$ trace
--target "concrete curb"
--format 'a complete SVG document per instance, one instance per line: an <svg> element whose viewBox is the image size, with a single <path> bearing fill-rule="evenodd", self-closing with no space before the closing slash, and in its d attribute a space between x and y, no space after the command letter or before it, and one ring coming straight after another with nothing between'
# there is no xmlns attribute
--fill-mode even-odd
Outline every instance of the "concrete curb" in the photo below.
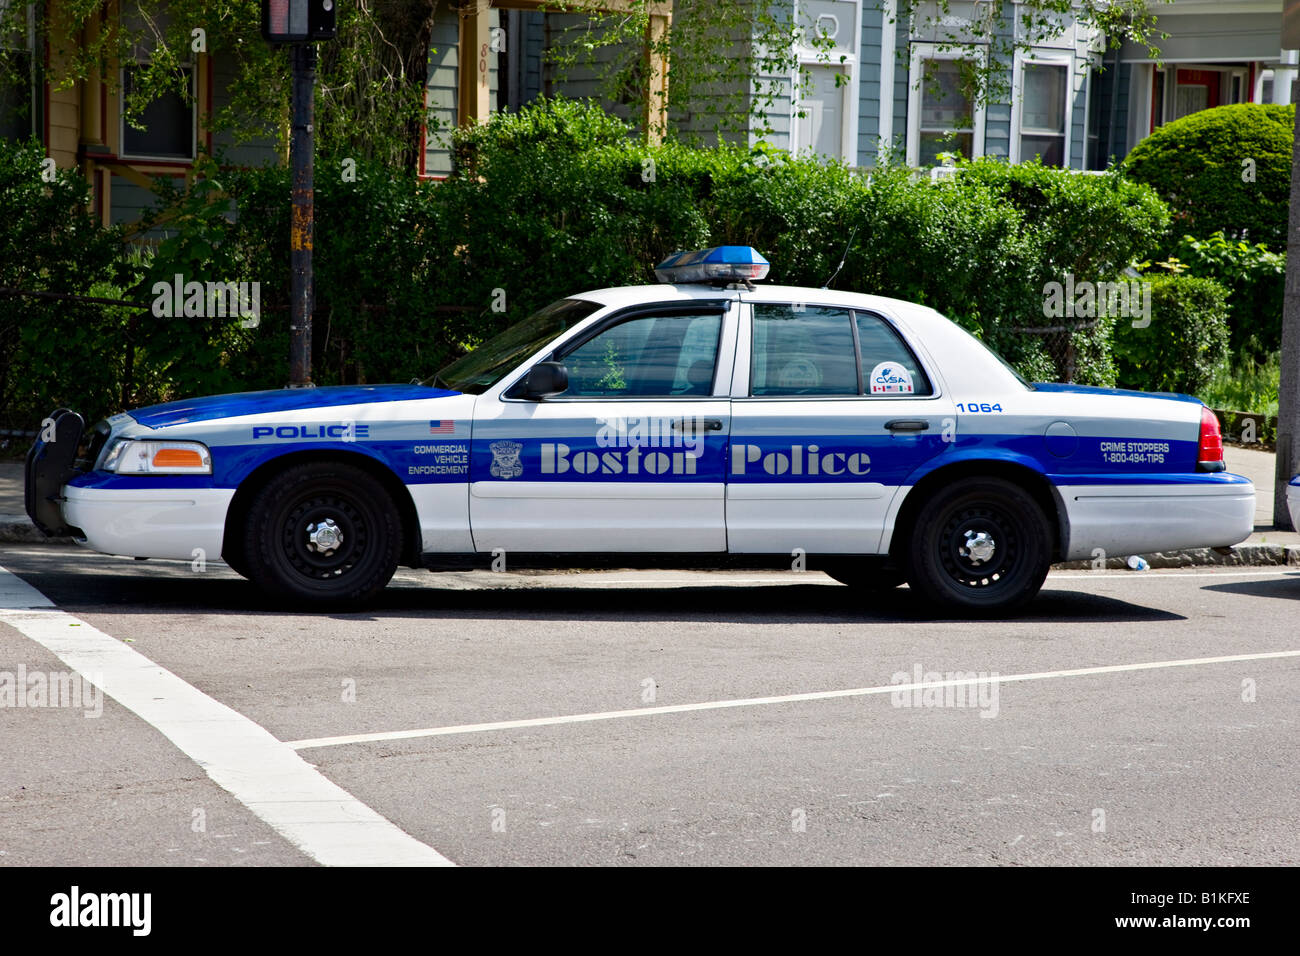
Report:
<svg viewBox="0 0 1300 956"><path fill-rule="evenodd" d="M1300 546L1245 543L1228 548L1224 554L1212 549L1190 549L1142 555L1152 569L1188 568L1209 566L1240 567L1300 566ZM1092 570L1095 566L1090 559L1056 564L1054 568L1072 570ZM1127 570L1126 558L1108 558L1105 563L1105 570Z"/></svg>

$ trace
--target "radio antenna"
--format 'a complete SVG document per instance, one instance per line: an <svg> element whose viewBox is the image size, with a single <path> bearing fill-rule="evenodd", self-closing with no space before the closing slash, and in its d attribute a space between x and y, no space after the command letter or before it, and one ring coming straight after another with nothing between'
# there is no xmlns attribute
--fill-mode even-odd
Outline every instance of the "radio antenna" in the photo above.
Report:
<svg viewBox="0 0 1300 956"><path fill-rule="evenodd" d="M832 274L820 288L824 290L829 289L830 285L838 275L843 268L852 245L858 226L855 225L851 233L840 262Z"/></svg>

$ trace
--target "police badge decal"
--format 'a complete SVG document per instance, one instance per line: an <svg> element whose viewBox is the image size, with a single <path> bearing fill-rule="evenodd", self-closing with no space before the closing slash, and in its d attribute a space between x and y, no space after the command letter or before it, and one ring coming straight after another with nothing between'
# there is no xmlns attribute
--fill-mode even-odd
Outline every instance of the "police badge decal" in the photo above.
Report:
<svg viewBox="0 0 1300 956"><path fill-rule="evenodd" d="M490 443L489 448L493 457L493 461L490 467L490 473L494 478L509 479L520 476L523 472L523 466L519 459L522 443L514 441L498 441Z"/></svg>

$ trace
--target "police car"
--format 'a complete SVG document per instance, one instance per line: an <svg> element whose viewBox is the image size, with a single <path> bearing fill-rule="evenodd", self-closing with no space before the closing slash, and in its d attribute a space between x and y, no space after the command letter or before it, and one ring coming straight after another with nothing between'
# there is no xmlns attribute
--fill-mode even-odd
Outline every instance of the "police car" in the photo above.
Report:
<svg viewBox="0 0 1300 956"><path fill-rule="evenodd" d="M189 560L220 557L271 595L320 607L363 603L383 589L399 565L436 569L495 564L809 567L866 590L909 583L929 605L972 611L1006 611L1036 595L1052 562L1234 544L1252 532L1255 490L1247 478L1226 473L1218 420L1200 401L1187 396L1026 382L975 338L930 308L889 298L821 289L754 285L769 271L765 258L745 246L673 255L656 270L660 285L603 289L556 301L420 384L292 389L188 399L115 415L83 436L80 416L62 409L28 458L27 509L38 526L110 554Z"/></svg>

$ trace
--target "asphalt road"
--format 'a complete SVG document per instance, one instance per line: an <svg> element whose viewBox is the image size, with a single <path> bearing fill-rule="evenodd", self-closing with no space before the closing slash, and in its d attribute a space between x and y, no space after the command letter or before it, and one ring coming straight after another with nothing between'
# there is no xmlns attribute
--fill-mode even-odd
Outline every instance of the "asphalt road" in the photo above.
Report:
<svg viewBox="0 0 1300 956"><path fill-rule="evenodd" d="M420 863L422 852L460 864L1183 864L1294 865L1299 862L1300 574L1294 569L1054 573L1027 615L1008 621L929 620L906 588L867 600L815 573L399 574L380 605L365 614L319 615L278 612L224 566L111 558L68 547L0 548L0 565L44 594L58 610L0 610L0 673L69 672L52 647L100 677L135 710L109 697L96 718L86 708L5 705L0 721L0 865L291 865L348 861L358 850ZM25 608L34 593L0 573L0 607ZM343 798L283 796L297 787L343 788ZM376 827L380 838L349 841L358 826ZM237 742L261 734L256 760Z"/></svg>

